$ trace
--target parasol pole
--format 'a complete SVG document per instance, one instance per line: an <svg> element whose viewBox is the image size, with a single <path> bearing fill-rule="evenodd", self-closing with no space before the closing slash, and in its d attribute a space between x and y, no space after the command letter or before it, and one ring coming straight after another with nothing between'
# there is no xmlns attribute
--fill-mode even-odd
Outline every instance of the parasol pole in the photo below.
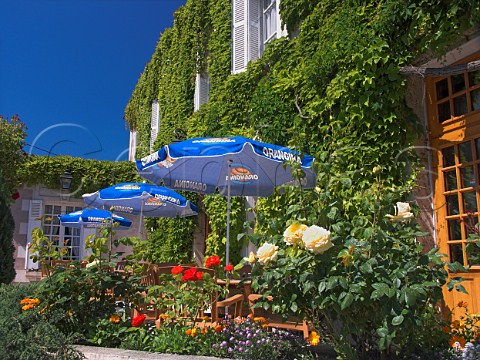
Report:
<svg viewBox="0 0 480 360"><path fill-rule="evenodd" d="M143 219L143 210L144 200L142 195L141 202L140 214L139 225L138 236L142 241L142 232L141 234Z"/></svg>
<svg viewBox="0 0 480 360"><path fill-rule="evenodd" d="M227 183L227 216L226 243L226 265L229 264L229 255L230 235L230 219L231 203L230 194L231 190L230 183L230 173L232 160L228 160L228 164Z"/></svg>

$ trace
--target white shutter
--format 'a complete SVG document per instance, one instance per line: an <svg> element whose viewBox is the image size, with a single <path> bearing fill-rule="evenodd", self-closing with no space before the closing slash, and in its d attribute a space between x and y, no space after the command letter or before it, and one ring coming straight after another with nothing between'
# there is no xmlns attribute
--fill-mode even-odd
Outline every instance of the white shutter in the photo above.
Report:
<svg viewBox="0 0 480 360"><path fill-rule="evenodd" d="M133 130L134 131L130 131L129 146L128 160L133 162L136 160L135 155L136 157L137 138L137 131Z"/></svg>
<svg viewBox="0 0 480 360"><path fill-rule="evenodd" d="M261 57L262 45L263 44L262 37L262 24L263 12L261 7L261 3L264 0L249 0L248 13L248 37L247 35L248 43L248 61L254 61Z"/></svg>
<svg viewBox="0 0 480 360"><path fill-rule="evenodd" d="M244 71L247 63L247 56L248 52L247 47L247 28L248 0L233 0L232 11L233 11L232 18L233 27L232 32L232 39L233 43L232 48L232 69L233 75Z"/></svg>
<svg viewBox="0 0 480 360"><path fill-rule="evenodd" d="M152 103L151 125L150 144L150 150L151 154L154 150L153 147L158 134L160 122L159 113L159 104L157 100L154 100Z"/></svg>
<svg viewBox="0 0 480 360"><path fill-rule="evenodd" d="M41 217L43 216L43 200L30 200L29 207L28 225L27 232L27 243L26 250L25 269L38 269L39 265L38 262L35 263L30 259L29 246L32 242L32 230L36 228L40 228L42 225Z"/></svg>
<svg viewBox="0 0 480 360"><path fill-rule="evenodd" d="M195 88L194 103L194 111L197 111L203 104L208 103L210 86L208 74L204 73L197 73L196 78Z"/></svg>

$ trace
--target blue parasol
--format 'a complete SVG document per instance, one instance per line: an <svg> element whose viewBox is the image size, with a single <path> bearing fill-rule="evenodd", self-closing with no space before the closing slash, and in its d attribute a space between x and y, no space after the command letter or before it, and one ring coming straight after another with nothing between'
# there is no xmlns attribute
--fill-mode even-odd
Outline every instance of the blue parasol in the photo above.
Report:
<svg viewBox="0 0 480 360"><path fill-rule="evenodd" d="M315 187L316 177L312 167L314 161L313 157L301 154L285 147L261 142L240 137L231 137L227 138L195 138L165 146L156 152L146 157L136 161L137 169L142 177L156 184L163 183L166 187L177 190L185 190L210 194L217 190L227 197L227 208L226 261L229 262L230 200L230 196L268 196L272 194L275 187L283 185L292 185L307 188ZM305 176L299 179L295 179L288 161L292 161L298 163Z"/></svg>
<svg viewBox="0 0 480 360"><path fill-rule="evenodd" d="M145 183L121 183L98 191L94 193L82 195L86 206L101 207L105 207L114 211L129 213L136 215L138 214L153 217L184 217L198 215L198 207L176 192L167 188Z"/></svg>
<svg viewBox="0 0 480 360"><path fill-rule="evenodd" d="M131 226L132 222L129 220L121 216L106 210L96 209L85 209L77 211L64 215L58 215L61 225L66 226L78 228L81 227L92 228L98 228L105 225L110 223L112 221L119 224L118 229L127 229Z"/></svg>

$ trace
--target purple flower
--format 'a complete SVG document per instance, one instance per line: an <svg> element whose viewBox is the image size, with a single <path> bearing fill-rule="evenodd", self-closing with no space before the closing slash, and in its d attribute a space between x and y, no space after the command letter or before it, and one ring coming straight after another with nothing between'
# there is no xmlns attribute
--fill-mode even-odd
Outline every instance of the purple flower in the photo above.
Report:
<svg viewBox="0 0 480 360"><path fill-rule="evenodd" d="M223 348L226 347L228 345L226 341L224 341L219 345Z"/></svg>
<svg viewBox="0 0 480 360"><path fill-rule="evenodd" d="M240 346L238 349L239 352L242 352L243 350L242 346L241 348Z"/></svg>
<svg viewBox="0 0 480 360"><path fill-rule="evenodd" d="M246 346L250 346L251 344L250 340L247 340L245 343Z"/></svg>
<svg viewBox="0 0 480 360"><path fill-rule="evenodd" d="M229 354L230 353L234 352L233 351L233 350L230 346L228 349Z"/></svg>

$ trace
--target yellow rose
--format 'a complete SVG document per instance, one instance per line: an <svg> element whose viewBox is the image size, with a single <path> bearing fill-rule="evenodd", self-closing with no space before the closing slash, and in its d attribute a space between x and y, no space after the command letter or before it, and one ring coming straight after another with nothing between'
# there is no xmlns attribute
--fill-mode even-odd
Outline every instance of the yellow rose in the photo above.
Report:
<svg viewBox="0 0 480 360"><path fill-rule="evenodd" d="M245 257L242 259L246 262L248 262L252 264L255 262L255 254L251 251L249 255L249 257Z"/></svg>
<svg viewBox="0 0 480 360"><path fill-rule="evenodd" d="M333 246L333 244L330 239L330 231L318 226L314 225L309 227L304 231L302 240L306 249L316 254L324 252Z"/></svg>
<svg viewBox="0 0 480 360"><path fill-rule="evenodd" d="M386 217L390 218L391 221L396 222L404 222L413 218L414 215L411 211L410 205L407 203L401 202L397 202L396 206L395 207L395 215L393 215L387 214Z"/></svg>
<svg viewBox="0 0 480 360"><path fill-rule="evenodd" d="M307 228L307 226L302 224L291 224L285 231L283 235L284 236L284 240L287 244L291 245L295 245L301 243L303 234L304 232Z"/></svg>
<svg viewBox="0 0 480 360"><path fill-rule="evenodd" d="M278 252L277 254L278 247L270 243L265 243L257 250L257 254L256 257L257 257L260 264L265 265L269 262L272 261L276 261Z"/></svg>

